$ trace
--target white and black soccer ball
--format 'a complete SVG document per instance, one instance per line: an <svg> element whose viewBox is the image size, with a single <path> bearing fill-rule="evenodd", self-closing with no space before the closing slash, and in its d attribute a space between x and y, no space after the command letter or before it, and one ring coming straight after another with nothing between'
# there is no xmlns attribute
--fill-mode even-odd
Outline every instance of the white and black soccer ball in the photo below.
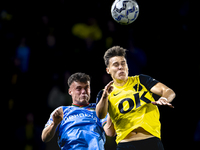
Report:
<svg viewBox="0 0 200 150"><path fill-rule="evenodd" d="M114 20L123 25L127 25L133 22L137 19L139 12L139 7L136 1L134 0L115 0L113 4L112 5L111 10L111 14Z"/></svg>

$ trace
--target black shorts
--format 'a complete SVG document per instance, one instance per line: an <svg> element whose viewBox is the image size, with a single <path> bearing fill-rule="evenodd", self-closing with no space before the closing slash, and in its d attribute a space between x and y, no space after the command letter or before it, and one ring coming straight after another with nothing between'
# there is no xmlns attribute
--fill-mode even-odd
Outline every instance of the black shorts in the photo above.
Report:
<svg viewBox="0 0 200 150"><path fill-rule="evenodd" d="M128 142L120 143L117 145L117 150L164 150L164 149L163 145L159 138L155 137L151 137L153 138L150 138L142 140Z"/></svg>

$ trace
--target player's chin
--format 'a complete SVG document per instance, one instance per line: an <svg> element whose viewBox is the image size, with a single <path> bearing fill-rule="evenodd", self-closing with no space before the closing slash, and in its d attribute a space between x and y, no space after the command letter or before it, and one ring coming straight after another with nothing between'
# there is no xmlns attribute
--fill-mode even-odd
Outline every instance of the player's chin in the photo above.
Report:
<svg viewBox="0 0 200 150"><path fill-rule="evenodd" d="M124 75L120 75L118 76L118 80L119 80L123 81L127 79L127 77L124 73Z"/></svg>
<svg viewBox="0 0 200 150"><path fill-rule="evenodd" d="M88 104L89 102L89 98L87 97L83 97L85 98L80 98L80 102L83 104Z"/></svg>

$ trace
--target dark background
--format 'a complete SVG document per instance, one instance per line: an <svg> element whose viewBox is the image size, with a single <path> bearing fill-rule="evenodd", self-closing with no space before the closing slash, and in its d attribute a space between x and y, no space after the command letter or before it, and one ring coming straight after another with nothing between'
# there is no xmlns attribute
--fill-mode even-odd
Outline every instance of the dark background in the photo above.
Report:
<svg viewBox="0 0 200 150"><path fill-rule="evenodd" d="M166 150L189 148L199 149L200 133L198 128L199 114L199 91L198 87L199 83L199 52L200 48L199 39L199 11L198 4L188 0L164 1L157 0L151 1L137 1L140 8L139 16L135 22L126 26L117 23L111 18L110 10L113 0L89 0L85 1L81 0L72 1L58 0L37 0L33 1L17 0L0 1L0 38L2 95L1 99L2 105L2 122L5 135L5 141L2 146L6 146L10 149L20 149L31 150L38 149L45 150L57 149L41 142L41 132L52 111L59 105L71 105L71 100L67 93L67 79L70 74L77 72L85 72L91 76L91 87L92 93L91 102L95 102L95 98L98 92L110 81L110 77L106 74L103 58L104 52L112 46L119 45L129 50L127 59L129 66L130 75L141 74L146 74L151 76L173 89L176 93L176 97L172 104L176 107L173 109L166 107L159 107L161 115L162 131L162 141ZM107 149L114 149L113 139L106 144ZM88 36L80 37L79 34L84 32L86 28L91 32ZM79 24L80 30L77 34L72 31ZM94 37L98 34L98 38Z"/></svg>

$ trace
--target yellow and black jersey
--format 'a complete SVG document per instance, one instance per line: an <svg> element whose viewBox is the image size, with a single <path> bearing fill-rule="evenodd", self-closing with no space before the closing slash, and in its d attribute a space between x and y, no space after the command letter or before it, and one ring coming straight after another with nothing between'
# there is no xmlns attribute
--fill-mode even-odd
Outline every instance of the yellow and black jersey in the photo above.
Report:
<svg viewBox="0 0 200 150"><path fill-rule="evenodd" d="M154 105L150 102L155 101L152 94L153 94L150 90L154 85L158 83L158 81L154 79L149 76L140 74L142 75L131 76L133 77L128 77L128 80L125 85L121 86L117 86L113 84L114 90L109 94L108 98L109 102L109 107L108 111L115 128L117 134L116 141L118 143L122 140L133 130L139 127L143 128L151 134L156 137L160 138L160 131L161 125L159 120L160 116L159 111L156 105ZM97 97L97 102L100 100L102 93L101 91Z"/></svg>

